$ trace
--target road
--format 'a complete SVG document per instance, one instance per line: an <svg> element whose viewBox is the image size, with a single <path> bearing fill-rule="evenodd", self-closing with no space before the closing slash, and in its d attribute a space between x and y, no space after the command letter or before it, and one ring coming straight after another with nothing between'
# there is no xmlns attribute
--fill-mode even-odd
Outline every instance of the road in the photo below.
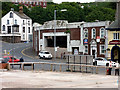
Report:
<svg viewBox="0 0 120 90"><path fill-rule="evenodd" d="M28 48L30 49L28 51L26 50L27 51L25 52L30 54L31 52L31 56L33 54L32 47L32 43L10 43L2 42L2 52L4 56L4 50L7 50L5 51L10 52L10 55L14 56L19 59L21 56L22 56L25 62L42 62L57 63L64 63L64 65L66 61L60 60L61 59L56 59L56 62L54 59L50 60L47 60L39 59L37 56L34 58L29 55L26 55L24 52L26 51L23 51ZM38 65L35 65L35 67L37 70L42 67ZM46 65L45 67L47 70L48 66L48 65ZM31 69L28 67L26 67L26 69ZM17 69L19 68L17 67L13 67ZM64 70L66 70L65 68Z"/></svg>
<svg viewBox="0 0 120 90"><path fill-rule="evenodd" d="M2 42L2 50L3 54L5 49L6 50L9 51L11 55L16 57L19 58L22 56L23 57L25 62L42 62L57 63L61 63L65 64L67 62L65 60L57 59L56 58L56 62L53 58L53 60L47 60L39 59L36 55L33 59L33 57L31 57L33 53L32 48L32 43L13 43L15 44L11 43ZM100 68L99 70L99 74L105 74L106 72L106 70L104 68ZM42 67L39 65L35 65L35 69L38 70ZM44 67L46 70L50 69L50 65L47 65ZM62 71L66 71L67 67L68 66L64 66L62 69ZM59 70L59 66L57 66L53 68L56 68L56 70ZM25 49L26 51L26 52L30 54L30 55L23 54L25 53ZM31 68L30 67L26 67L26 69L30 70ZM114 70L112 70L112 75L114 75ZM19 68L15 66L14 68L17 69ZM91 70L91 68L88 68L87 70ZM81 68L79 67L75 67L79 69ZM93 69L93 70L95 74L95 69ZM27 52L27 48L29 48L28 50ZM85 67L84 70L86 70L86 69Z"/></svg>

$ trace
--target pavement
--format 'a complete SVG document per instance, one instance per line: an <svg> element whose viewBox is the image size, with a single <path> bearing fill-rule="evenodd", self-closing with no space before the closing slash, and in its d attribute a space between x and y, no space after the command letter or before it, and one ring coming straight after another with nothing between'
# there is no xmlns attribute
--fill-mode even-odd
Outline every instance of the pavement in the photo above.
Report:
<svg viewBox="0 0 120 90"><path fill-rule="evenodd" d="M29 57L33 59L39 59L38 55L37 54L33 49L32 47L29 47L24 49L23 48L22 53L23 55Z"/></svg>
<svg viewBox="0 0 120 90"><path fill-rule="evenodd" d="M61 72L42 71L26 71L16 70L12 70L10 71L5 71L1 72L0 70L0 87L4 88L118 88L118 78L117 76L103 75L99 75L91 74L81 73ZM115 90L117 89L113 89Z"/></svg>

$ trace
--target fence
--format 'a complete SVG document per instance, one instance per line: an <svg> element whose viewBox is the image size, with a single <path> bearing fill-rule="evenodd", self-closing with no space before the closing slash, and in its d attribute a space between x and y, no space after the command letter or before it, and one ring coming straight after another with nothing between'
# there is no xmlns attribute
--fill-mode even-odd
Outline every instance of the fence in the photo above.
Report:
<svg viewBox="0 0 120 90"><path fill-rule="evenodd" d="M58 71L62 72L67 71L74 72L74 66L78 67L76 66L80 67L79 70L80 68L80 72L85 73L89 73L87 72L91 73L100 74L101 73L100 68L103 68L105 71L105 72L102 71L105 75L106 73L106 70L111 67L106 66L95 66L91 65L77 64L70 64L60 63L56 63L42 62L25 62L21 63L9 63L8 66L9 71L11 69L11 65L15 65L13 66L18 65L22 66L22 70L25 70L25 68L23 67L27 66L31 66L33 71L34 69L35 71L35 65L39 64L38 65L40 66L41 65L40 69L38 70L46 70L46 65L49 65L47 68L48 71ZM119 68L113 67L110 68L115 69L119 69L120 67ZM86 68L89 68L89 70L88 72ZM63 68L65 67L66 67L64 71ZM69 65L69 69L67 68Z"/></svg>
<svg viewBox="0 0 120 90"><path fill-rule="evenodd" d="M73 55L67 54L69 55L65 55L67 60L67 62L65 63L72 64L82 64L89 65L93 65L93 56L91 55L75 55L71 54ZM80 67L74 65L74 71L79 71L79 67L80 69L81 72L81 65ZM68 71L69 69L69 64L68 66ZM86 66L86 70L87 72L87 68Z"/></svg>

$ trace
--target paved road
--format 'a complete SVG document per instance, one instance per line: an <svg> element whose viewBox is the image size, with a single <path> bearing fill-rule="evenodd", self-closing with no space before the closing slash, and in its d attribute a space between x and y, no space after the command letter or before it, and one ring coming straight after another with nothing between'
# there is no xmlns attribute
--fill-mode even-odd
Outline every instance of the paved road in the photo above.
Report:
<svg viewBox="0 0 120 90"><path fill-rule="evenodd" d="M59 59L53 60L55 59L51 60L47 60L39 59L37 55L35 53L32 48L32 43L14 43L16 44L10 43L2 42L2 51L4 54L4 50L10 51L10 54L17 57L18 58L20 58L22 55L26 63L27 62L42 62L57 63L64 63L65 65L66 61L64 60ZM100 68L102 69L99 69L99 74L105 74L106 70L104 68ZM38 70L43 66L37 65L35 65L35 69ZM44 68L47 70L51 69L50 68L50 65L46 65ZM64 66L62 69L62 71L66 71L67 66ZM59 66L56 66L56 70L59 70ZM32 69L30 67L26 67L26 69ZM112 72L112 75L114 75L114 69ZM90 70L92 69L90 68L89 68L86 70ZM80 67L79 67L75 67L78 68L79 71ZM17 69L18 69L18 67L14 67ZM95 74L95 69L93 70L94 72ZM87 69L85 67L84 70L85 70Z"/></svg>

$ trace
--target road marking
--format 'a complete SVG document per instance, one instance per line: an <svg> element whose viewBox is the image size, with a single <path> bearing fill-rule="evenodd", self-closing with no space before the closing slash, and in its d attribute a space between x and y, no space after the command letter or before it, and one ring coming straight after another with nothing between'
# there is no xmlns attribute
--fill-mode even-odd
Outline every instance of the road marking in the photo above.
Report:
<svg viewBox="0 0 120 90"><path fill-rule="evenodd" d="M24 49L20 52L25 56L33 59L36 59L31 56L25 54L24 51L32 47L29 47Z"/></svg>

